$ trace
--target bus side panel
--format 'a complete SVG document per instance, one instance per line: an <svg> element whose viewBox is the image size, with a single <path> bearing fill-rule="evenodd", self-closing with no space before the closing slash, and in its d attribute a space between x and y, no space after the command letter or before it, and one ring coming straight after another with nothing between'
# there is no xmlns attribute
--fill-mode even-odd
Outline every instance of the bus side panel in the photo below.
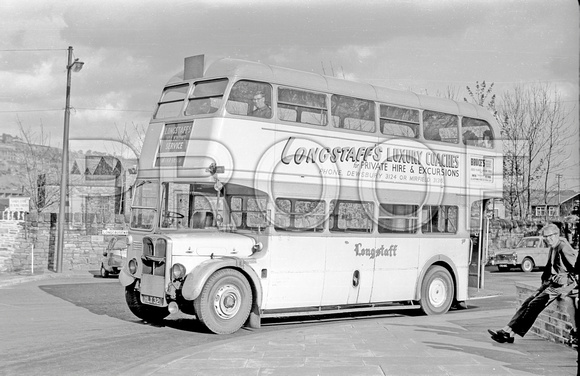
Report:
<svg viewBox="0 0 580 376"><path fill-rule="evenodd" d="M444 263L448 264L455 269L456 275L455 287L457 291L456 299L462 301L467 299L468 261L469 263L470 242L468 238L446 237L436 238L420 239L420 255L418 265L423 265L426 269L421 271L425 273L428 268L427 263L431 263L437 260Z"/></svg>
<svg viewBox="0 0 580 376"><path fill-rule="evenodd" d="M370 302L373 285L375 259L366 255L364 249L375 249L375 240L373 236L362 237L353 233L346 235L337 233L327 238L327 247L328 247L325 271L324 287L321 305L361 304Z"/></svg>
<svg viewBox="0 0 580 376"><path fill-rule="evenodd" d="M418 262L420 251L419 246L421 241L411 238L393 238L380 235L377 239L377 244L375 252L375 277L372 296L372 302L398 301L413 300L415 292L415 284L412 282L417 280L418 274Z"/></svg>
<svg viewBox="0 0 580 376"><path fill-rule="evenodd" d="M326 248L325 238L315 234L311 237L299 235L296 236L281 234L272 237L269 244L270 266L268 270L267 296L262 307L264 309L276 309L300 307L319 306L323 289Z"/></svg>

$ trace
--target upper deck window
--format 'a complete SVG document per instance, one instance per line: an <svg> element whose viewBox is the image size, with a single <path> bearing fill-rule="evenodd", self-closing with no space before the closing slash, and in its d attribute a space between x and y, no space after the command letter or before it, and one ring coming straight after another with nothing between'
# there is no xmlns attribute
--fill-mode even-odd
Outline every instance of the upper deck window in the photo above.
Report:
<svg viewBox="0 0 580 376"><path fill-rule="evenodd" d="M380 125L381 133L388 135L412 138L417 138L419 133L419 111L415 109L402 108L389 105L380 105Z"/></svg>
<svg viewBox="0 0 580 376"><path fill-rule="evenodd" d="M232 114L256 117L270 119L272 116L271 103L272 105L272 87L267 83L244 80L240 80L234 84L231 90L230 95L226 104L226 109L228 113Z"/></svg>
<svg viewBox="0 0 580 376"><path fill-rule="evenodd" d="M332 95L331 107L332 120L335 128L340 128L354 130L365 132L374 132L376 128L375 123L375 103L372 101L350 97L339 95Z"/></svg>
<svg viewBox="0 0 580 376"><path fill-rule="evenodd" d="M189 85L185 84L185 85L174 86L166 88L163 93L160 101L159 101L157 110L153 118L159 119L171 117L176 117L180 115L183 107L184 100L186 97L188 91Z"/></svg>
<svg viewBox="0 0 580 376"><path fill-rule="evenodd" d="M211 81L199 82L195 84L192 94L189 99L188 104L185 111L185 115L191 115L210 114L216 112L222 103L225 90L228 83L228 79L220 79Z"/></svg>
<svg viewBox="0 0 580 376"><path fill-rule="evenodd" d="M458 135L458 117L455 115L427 110L423 112L423 118L424 136L426 140L439 141L450 143L458 143L459 138Z"/></svg>
<svg viewBox="0 0 580 376"><path fill-rule="evenodd" d="M462 120L462 136L464 145L476 146L486 148L493 148L493 142L494 136L490 125L486 121L478 119L464 117Z"/></svg>
<svg viewBox="0 0 580 376"><path fill-rule="evenodd" d="M303 123L323 126L327 124L327 109L326 96L327 95L294 89L280 87L278 90L278 118L285 121Z"/></svg>

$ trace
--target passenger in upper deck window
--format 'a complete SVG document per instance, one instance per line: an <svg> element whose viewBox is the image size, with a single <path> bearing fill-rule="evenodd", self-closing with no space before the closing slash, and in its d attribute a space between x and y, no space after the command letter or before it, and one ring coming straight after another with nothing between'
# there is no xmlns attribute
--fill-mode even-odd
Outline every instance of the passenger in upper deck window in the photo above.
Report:
<svg viewBox="0 0 580 376"><path fill-rule="evenodd" d="M267 118L271 118L271 108L266 104L266 100L264 92L259 91L254 95L253 100L254 104L254 108L249 115L258 117Z"/></svg>
<svg viewBox="0 0 580 376"><path fill-rule="evenodd" d="M468 130L463 133L463 142L465 145L469 145L474 146L478 144L479 139L475 133L469 130Z"/></svg>
<svg viewBox="0 0 580 376"><path fill-rule="evenodd" d="M424 135L425 139L429 140L438 141L442 141L441 134L440 136L439 128L435 127L426 127L424 131Z"/></svg>
<svg viewBox="0 0 580 376"><path fill-rule="evenodd" d="M485 130L483 134L483 139L481 145L482 146L487 148L491 148L493 144L492 143L492 137L493 139L492 132L489 130Z"/></svg>

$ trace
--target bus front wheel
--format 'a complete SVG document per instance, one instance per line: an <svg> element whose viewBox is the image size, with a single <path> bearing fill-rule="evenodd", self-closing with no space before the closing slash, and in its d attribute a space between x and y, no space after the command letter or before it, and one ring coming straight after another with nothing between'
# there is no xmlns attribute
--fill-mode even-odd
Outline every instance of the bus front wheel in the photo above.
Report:
<svg viewBox="0 0 580 376"><path fill-rule="evenodd" d="M135 289L135 282L125 288L125 298L128 306L130 310L134 315L143 320L147 322L154 323L160 322L169 315L169 310L165 307L158 307L147 305L142 303L140 299L140 292Z"/></svg>
<svg viewBox="0 0 580 376"><path fill-rule="evenodd" d="M428 315L435 315L442 314L448 311L452 304L454 293L454 283L448 270L440 266L432 266L425 275L421 288L421 294L420 305L423 312Z"/></svg>
<svg viewBox="0 0 580 376"><path fill-rule="evenodd" d="M197 317L211 332L218 334L230 334L238 330L245 323L249 316L252 302L252 292L251 287L247 279L238 271L231 269L221 269L211 275L205 284L199 296L194 301L194 306Z"/></svg>

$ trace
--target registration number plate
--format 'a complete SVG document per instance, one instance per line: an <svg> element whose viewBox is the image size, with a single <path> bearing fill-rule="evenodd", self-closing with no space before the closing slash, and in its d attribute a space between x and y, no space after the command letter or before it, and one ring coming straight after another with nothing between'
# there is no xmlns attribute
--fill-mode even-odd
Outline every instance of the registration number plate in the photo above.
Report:
<svg viewBox="0 0 580 376"><path fill-rule="evenodd" d="M143 303L159 306L162 306L163 304L163 299L160 297L151 296L147 295L141 295L141 296Z"/></svg>

